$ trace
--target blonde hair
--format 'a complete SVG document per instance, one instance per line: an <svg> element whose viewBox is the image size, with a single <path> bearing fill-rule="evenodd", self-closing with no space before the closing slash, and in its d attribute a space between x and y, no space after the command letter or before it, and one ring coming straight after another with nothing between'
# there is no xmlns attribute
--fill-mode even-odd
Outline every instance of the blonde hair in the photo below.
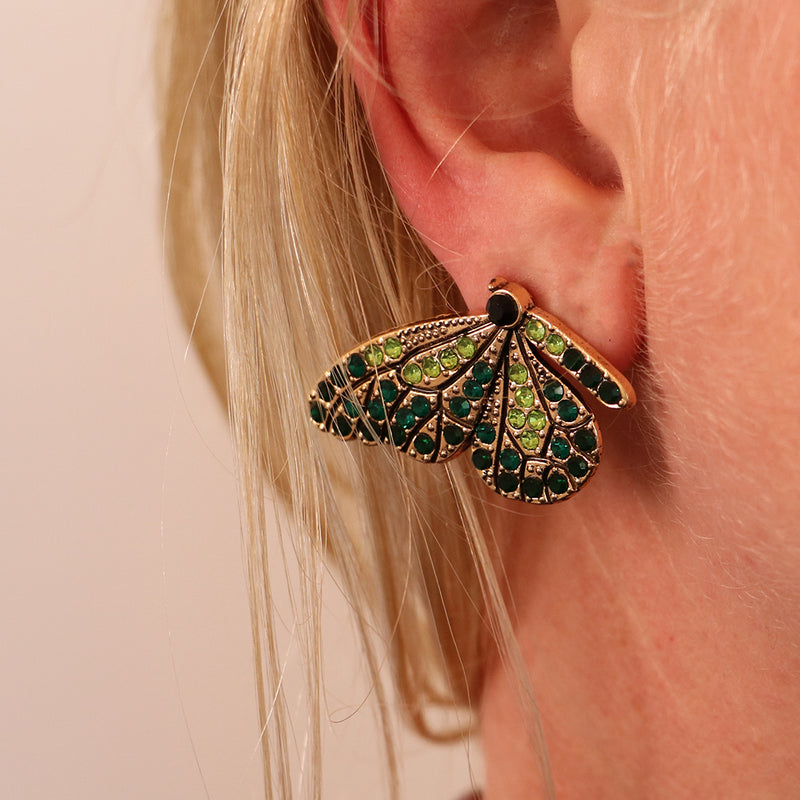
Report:
<svg viewBox="0 0 800 800"><path fill-rule="evenodd" d="M388 713L378 670L387 653L401 708L414 729L433 740L462 735L462 726L433 726L427 712L433 708L476 710L488 643L499 642L501 655L513 661L511 628L484 535L492 527L474 475L459 466L430 468L398 459L392 449L346 446L318 433L308 421L308 391L339 353L390 326L462 308L452 284L406 223L390 192L344 61L340 59L319 7L313 0L230 0L168 0L163 27L160 104L167 243L174 282L197 347L230 412L241 486L268 797L292 798L287 707L281 688L280 661L273 622L266 529L272 515L269 497L277 497L288 511L284 537L291 540L304 576L295 596L311 716L321 721L319 618L319 589L325 562L330 563L352 604L381 709ZM320 764L320 725L310 726L310 764ZM397 785L389 720L383 719L392 786ZM305 785L312 796L320 797L320 779L316 768Z"/></svg>

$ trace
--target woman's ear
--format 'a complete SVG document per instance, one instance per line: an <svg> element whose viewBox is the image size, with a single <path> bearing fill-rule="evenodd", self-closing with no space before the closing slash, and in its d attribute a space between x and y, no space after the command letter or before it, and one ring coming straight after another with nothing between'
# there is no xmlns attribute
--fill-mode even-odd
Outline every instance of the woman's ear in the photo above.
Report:
<svg viewBox="0 0 800 800"><path fill-rule="evenodd" d="M538 305L560 317L622 369L630 365L636 350L638 259L635 237L626 220L625 198L615 163L607 147L584 130L572 108L570 50L586 16L576 9L582 0L575 0L568 13L550 0L522 4L511 0L377 0L355 5L350 0L323 0L333 33L354 76L385 170L402 210L438 259L447 268L471 309L482 310L489 280L497 274L528 287Z"/></svg>

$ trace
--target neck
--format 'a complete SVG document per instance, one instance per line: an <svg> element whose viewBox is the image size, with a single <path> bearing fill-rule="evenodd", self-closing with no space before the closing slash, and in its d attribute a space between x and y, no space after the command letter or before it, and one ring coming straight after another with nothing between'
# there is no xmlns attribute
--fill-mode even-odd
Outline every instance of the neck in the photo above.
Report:
<svg viewBox="0 0 800 800"><path fill-rule="evenodd" d="M755 560L731 546L721 558L717 533L695 528L677 506L654 493L630 486L632 471L620 464L604 463L590 487L566 504L507 519L504 528L505 561L517 638L539 707L558 800L725 798L784 798L796 795L800 780L800 762L797 757L800 654L796 652L794 605L776 592L752 591L763 586ZM518 680L497 661L487 672L482 703L482 728L487 768L486 800L527 800L543 796L539 765L529 736L530 722L521 711Z"/></svg>

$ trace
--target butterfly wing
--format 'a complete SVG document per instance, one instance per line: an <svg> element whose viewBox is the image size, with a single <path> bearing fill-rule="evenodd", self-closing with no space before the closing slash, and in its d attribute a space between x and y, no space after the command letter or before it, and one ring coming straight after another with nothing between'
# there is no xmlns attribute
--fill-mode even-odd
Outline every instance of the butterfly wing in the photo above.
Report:
<svg viewBox="0 0 800 800"><path fill-rule="evenodd" d="M474 429L495 389L507 340L514 334L491 323L486 315L461 317L444 317L389 331L363 344L347 354L324 375L310 397L310 416L321 428L345 439L356 438L367 445L386 441L414 458L427 462L444 461L458 454L468 445Z"/></svg>
<svg viewBox="0 0 800 800"><path fill-rule="evenodd" d="M492 403L486 405L482 416L476 426L471 460L486 482L500 494L536 504L549 504L566 498L575 493L592 475L599 460L601 449L600 433L592 414L577 391L557 375L534 348L529 348L522 323L508 338L501 361Z"/></svg>

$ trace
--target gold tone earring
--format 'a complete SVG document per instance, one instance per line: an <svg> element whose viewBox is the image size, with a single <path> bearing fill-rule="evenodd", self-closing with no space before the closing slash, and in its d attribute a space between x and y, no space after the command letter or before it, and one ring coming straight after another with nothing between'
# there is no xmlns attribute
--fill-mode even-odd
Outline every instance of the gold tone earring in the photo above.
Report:
<svg viewBox="0 0 800 800"><path fill-rule="evenodd" d="M316 426L345 440L356 439L371 446L382 441L425 463L442 462L471 449L471 460L484 481L502 496L537 504L549 504L568 498L583 487L596 470L602 451L601 435L594 416L575 387L580 386L609 408L620 409L636 404L635 393L629 381L591 347L556 318L536 307L526 289L497 277L489 285L490 294L484 315L446 316L387 331L350 351L328 370L310 394L310 415Z"/></svg>

